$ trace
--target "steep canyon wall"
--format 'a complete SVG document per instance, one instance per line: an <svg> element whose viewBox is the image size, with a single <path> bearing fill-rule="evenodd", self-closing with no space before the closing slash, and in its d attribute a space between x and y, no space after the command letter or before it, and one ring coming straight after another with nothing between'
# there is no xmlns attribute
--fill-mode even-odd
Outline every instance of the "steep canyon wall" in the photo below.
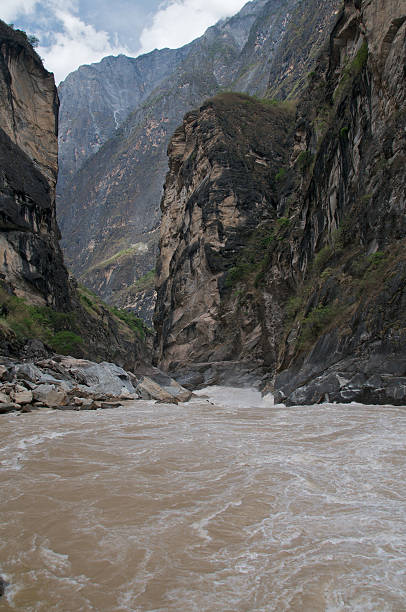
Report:
<svg viewBox="0 0 406 612"><path fill-rule="evenodd" d="M170 144L170 166L162 206L161 254L158 267L157 361L172 369L193 370L194 364L209 361L247 360L260 367L279 398L289 403L311 403L326 399L404 403L406 394L405 313L405 12L403 2L346 1L331 35L329 44L321 54L294 113L286 104L258 108L258 100L244 100L251 109L249 131L241 107L242 99L232 95L214 100L187 117ZM230 117L229 139L211 125L224 123L223 115ZM273 125L281 113L286 118L283 136ZM239 160L234 142L240 137L244 143ZM247 184L243 214L236 193L243 193ZM229 172L238 161L241 172ZM227 186L221 193L215 181ZM257 165L265 170L259 179Z"/></svg>

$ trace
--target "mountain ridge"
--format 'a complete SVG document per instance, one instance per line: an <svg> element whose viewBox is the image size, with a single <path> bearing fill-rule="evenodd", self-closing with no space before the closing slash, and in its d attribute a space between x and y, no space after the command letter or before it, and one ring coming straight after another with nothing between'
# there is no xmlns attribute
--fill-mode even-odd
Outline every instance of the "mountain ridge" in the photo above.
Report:
<svg viewBox="0 0 406 612"><path fill-rule="evenodd" d="M166 146L171 132L175 130L185 112L220 90L229 86L238 78L240 82L239 87L263 95L268 87L268 68L257 71L259 65L266 65L267 54L275 52L290 22L302 16L302 0L293 0L287 5L279 0L268 0L246 5L242 11L244 18L242 27L238 15L208 29L207 33L187 46L187 55L165 82L158 86L142 104L133 110L110 140L106 141L97 153L88 159L59 197L58 213L63 235L62 245L69 265L82 282L112 302L119 296L119 305L137 309L137 282L154 268L154 262L157 251L157 232L151 241L148 232L157 227L160 218L159 205L164 177L167 169ZM324 40L322 24L330 24L335 18L338 2L330 0L317 12L319 28L316 44L318 49ZM303 33L309 27L314 28L314 6L320 6L319 0L313 0L307 8L308 22L301 25ZM297 69L303 77L308 67L299 53ZM246 41L244 54L240 62L241 48L244 37ZM230 35L231 28L238 33L235 38ZM153 299L151 288L148 299ZM281 75L282 83L287 76ZM288 7L292 11L286 16ZM63 113L60 121L64 125Z"/></svg>

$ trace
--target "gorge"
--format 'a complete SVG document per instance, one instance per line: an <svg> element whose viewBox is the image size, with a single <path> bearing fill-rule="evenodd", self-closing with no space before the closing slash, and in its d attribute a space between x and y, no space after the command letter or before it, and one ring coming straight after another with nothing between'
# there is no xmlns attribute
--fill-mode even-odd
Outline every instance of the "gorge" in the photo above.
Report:
<svg viewBox="0 0 406 612"><path fill-rule="evenodd" d="M406 267L405 177L406 143L406 12L403 0L253 0L236 15L210 28L202 37L177 50L163 49L136 58L110 57L72 73L60 86L61 114L56 86L25 33L0 21L0 344L1 498L0 608L38 612L50 610L150 611L157 610L315 612L358 610L400 612L406 603L405 543Z"/></svg>

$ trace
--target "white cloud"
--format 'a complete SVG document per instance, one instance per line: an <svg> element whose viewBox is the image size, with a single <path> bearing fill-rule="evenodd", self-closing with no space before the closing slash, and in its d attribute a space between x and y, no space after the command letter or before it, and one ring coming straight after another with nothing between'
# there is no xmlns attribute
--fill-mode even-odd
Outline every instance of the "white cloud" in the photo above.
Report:
<svg viewBox="0 0 406 612"><path fill-rule="evenodd" d="M137 49L137 53L120 44L117 33L112 32L109 23L104 26L109 32L105 31L102 25L103 21L99 19L100 29L89 23L80 15L81 0L0 0L0 18L8 22L16 20L16 28L20 18L20 25L30 33L38 37L42 44L37 50L44 61L46 68L54 73L57 84L79 66L100 61L103 57L122 53L133 56L159 48L169 47L177 48L202 35L207 28L222 18L233 15L245 4L245 0L165 0L153 17L152 25L144 28L141 35L141 51ZM116 2L116 11L120 11L120 2ZM117 29L119 22L115 20L113 28ZM126 20L126 14L123 10L122 19ZM150 0L152 9L156 0Z"/></svg>
<svg viewBox="0 0 406 612"><path fill-rule="evenodd" d="M141 35L142 52L145 53L154 49L167 47L178 48L202 35L209 26L213 25L219 20L234 14L244 6L246 0L201 0L169 0L155 15L151 26L144 29Z"/></svg>
<svg viewBox="0 0 406 612"><path fill-rule="evenodd" d="M105 31L96 29L93 25L86 24L78 15L79 5L78 0L0 0L0 18L8 22L19 18L24 20L28 15L31 25L29 33L37 36L41 40L46 40L47 44L40 45L37 50L42 58L47 69L55 74L55 79L57 83L64 79L67 75L81 65L99 61L107 55L117 55L121 53L132 55L126 47L119 45L117 35L112 43L109 34Z"/></svg>
<svg viewBox="0 0 406 612"><path fill-rule="evenodd" d="M7 22L11 21L20 15L32 13L39 0L2 0L0 8L0 18Z"/></svg>
<svg viewBox="0 0 406 612"><path fill-rule="evenodd" d="M55 74L55 79L57 83L64 79L67 75L81 65L99 61L107 55L130 54L128 49L117 44L111 44L108 32L98 30L82 21L78 16L64 9L54 8L54 16L62 27L60 32L55 32L50 46L39 47L38 52L44 60L45 66Z"/></svg>

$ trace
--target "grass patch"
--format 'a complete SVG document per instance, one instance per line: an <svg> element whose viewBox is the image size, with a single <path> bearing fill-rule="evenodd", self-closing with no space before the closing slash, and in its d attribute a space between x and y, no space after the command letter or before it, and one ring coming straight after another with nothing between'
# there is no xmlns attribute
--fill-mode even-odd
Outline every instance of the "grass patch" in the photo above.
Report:
<svg viewBox="0 0 406 612"><path fill-rule="evenodd" d="M50 338L49 343L51 347L58 353L65 354L71 354L77 350L82 343L83 345L83 339L77 334L73 332L69 331L61 331L56 333Z"/></svg>
<svg viewBox="0 0 406 612"><path fill-rule="evenodd" d="M64 354L74 354L84 341L78 333L76 316L74 312L65 313L56 311L49 307L43 306L35 306L27 303L21 298L9 294L2 286L0 292L1 313L0 320L0 325L13 331L17 339L23 341L29 338L38 338L57 352Z"/></svg>
<svg viewBox="0 0 406 612"><path fill-rule="evenodd" d="M343 70L341 79L333 95L334 102L338 102L348 90L352 82L362 71L368 60L368 44L365 40L355 56L346 68Z"/></svg>
<svg viewBox="0 0 406 612"><path fill-rule="evenodd" d="M287 172L286 168L283 168L283 167L279 169L275 176L275 181L277 182L281 182L286 176Z"/></svg>
<svg viewBox="0 0 406 612"><path fill-rule="evenodd" d="M314 155L309 151L302 151L299 155L296 161L296 165L299 170L303 173L305 173L311 166L314 159Z"/></svg>
<svg viewBox="0 0 406 612"><path fill-rule="evenodd" d="M115 307L109 307L110 312L120 319L122 321L133 331L142 339L146 339L145 338L146 333L150 333L149 328L145 324L142 319L138 318L135 314L130 311L122 309Z"/></svg>
<svg viewBox="0 0 406 612"><path fill-rule="evenodd" d="M135 281L134 288L138 291L142 291L155 288L155 280L156 270L152 269L144 275Z"/></svg>
<svg viewBox="0 0 406 612"><path fill-rule="evenodd" d="M318 305L303 319L299 343L300 348L305 348L314 343L322 334L336 317L339 311L338 306L328 305L326 306Z"/></svg>

